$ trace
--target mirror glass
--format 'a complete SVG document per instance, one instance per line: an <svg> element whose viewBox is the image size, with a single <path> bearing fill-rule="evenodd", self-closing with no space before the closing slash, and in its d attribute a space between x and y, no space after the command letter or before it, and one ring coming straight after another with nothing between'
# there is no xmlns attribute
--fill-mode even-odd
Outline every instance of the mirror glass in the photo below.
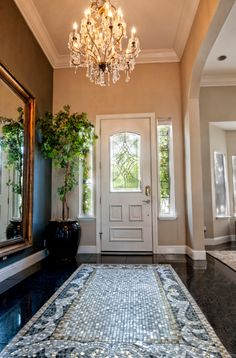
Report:
<svg viewBox="0 0 236 358"><path fill-rule="evenodd" d="M23 192L24 141L24 112L25 104L21 98L17 96L9 86L5 82L0 79L0 247L4 244L21 241L23 240L22 220Z"/></svg>

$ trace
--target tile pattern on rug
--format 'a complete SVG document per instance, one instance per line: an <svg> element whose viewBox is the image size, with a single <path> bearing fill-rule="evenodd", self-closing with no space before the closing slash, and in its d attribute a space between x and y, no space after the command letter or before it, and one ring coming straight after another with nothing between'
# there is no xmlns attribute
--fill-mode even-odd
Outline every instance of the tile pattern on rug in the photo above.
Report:
<svg viewBox="0 0 236 358"><path fill-rule="evenodd" d="M197 357L230 357L191 296L173 269L168 265L82 265L65 283L26 325L3 351L0 357L81 357L116 358L127 357L131 358L170 357ZM97 316L92 316L90 322L86 311L87 303L85 298L89 299L91 304L90 311L97 310ZM136 304L143 299L143 295L147 296L144 301L145 307L139 306L140 310L131 312ZM92 328L90 332L83 332L89 323ZM144 309L147 316L142 324ZM103 322L110 325L108 327L102 326ZM111 305L106 299L107 294L109 301L113 301ZM111 318L113 312L118 309L115 315ZM122 297L128 301L121 302ZM154 336L150 334L154 328ZM73 327L77 326L77 332ZM105 280L109 281L107 285Z"/></svg>
<svg viewBox="0 0 236 358"><path fill-rule="evenodd" d="M235 271L236 271L236 251L225 251L227 250L220 251L214 250L216 251L207 251L208 254L219 260L228 266Z"/></svg>

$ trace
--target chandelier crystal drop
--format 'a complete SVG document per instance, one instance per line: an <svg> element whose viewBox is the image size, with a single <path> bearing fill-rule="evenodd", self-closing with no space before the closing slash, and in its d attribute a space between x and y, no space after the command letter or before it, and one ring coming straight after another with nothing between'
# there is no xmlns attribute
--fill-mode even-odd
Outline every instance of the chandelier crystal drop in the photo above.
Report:
<svg viewBox="0 0 236 358"><path fill-rule="evenodd" d="M134 70L135 60L140 51L140 47L139 40L136 36L136 30L133 26L126 50L122 50L122 40L127 37L126 26L121 9L117 9L109 0L90 0L90 7L85 10L85 15L81 22L80 31L78 31L78 25L74 22L73 29L69 36L68 47L70 51L70 65L76 68L81 67L86 67L87 71L86 76L93 82L102 86L110 85L110 82L116 83L120 77L120 71L124 71L127 83L130 79L130 73Z"/></svg>

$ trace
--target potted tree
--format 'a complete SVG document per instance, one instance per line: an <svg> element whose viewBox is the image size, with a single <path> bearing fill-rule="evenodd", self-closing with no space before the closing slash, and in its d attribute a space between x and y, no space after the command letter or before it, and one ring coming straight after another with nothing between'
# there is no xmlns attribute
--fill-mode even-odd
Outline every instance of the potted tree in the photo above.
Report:
<svg viewBox="0 0 236 358"><path fill-rule="evenodd" d="M22 204L23 182L23 159L24 137L24 113L22 107L18 107L17 110L19 114L17 119L6 118L4 117L0 117L0 120L3 125L2 128L2 135L0 139L0 142L3 150L6 154L6 160L5 167L10 170L9 179L6 185L12 188L12 192L15 196L15 200L13 201L17 203L17 208L6 230L7 239L18 238L22 237Z"/></svg>
<svg viewBox="0 0 236 358"><path fill-rule="evenodd" d="M41 134L41 149L44 156L53 160L54 167L62 169L63 177L63 184L57 188L57 192L62 204L62 208L61 217L55 220L50 220L46 232L46 240L50 255L59 258L64 258L73 257L76 255L80 239L81 229L78 220L74 218L70 218L70 211L68 201L68 195L78 183L77 179L79 171L80 163L85 163L87 155L96 138L93 124L89 122L86 113L70 113L70 106L66 105L63 109L54 115L48 112L43 117L38 120L38 124Z"/></svg>

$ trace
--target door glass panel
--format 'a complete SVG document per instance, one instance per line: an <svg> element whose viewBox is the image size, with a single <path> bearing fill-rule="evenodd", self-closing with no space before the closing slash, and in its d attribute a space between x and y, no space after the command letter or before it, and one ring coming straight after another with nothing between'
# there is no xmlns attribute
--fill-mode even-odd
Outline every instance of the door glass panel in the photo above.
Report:
<svg viewBox="0 0 236 358"><path fill-rule="evenodd" d="M116 134L110 137L110 188L111 192L141 192L140 158L141 136L137 134L125 132L123 133Z"/></svg>

